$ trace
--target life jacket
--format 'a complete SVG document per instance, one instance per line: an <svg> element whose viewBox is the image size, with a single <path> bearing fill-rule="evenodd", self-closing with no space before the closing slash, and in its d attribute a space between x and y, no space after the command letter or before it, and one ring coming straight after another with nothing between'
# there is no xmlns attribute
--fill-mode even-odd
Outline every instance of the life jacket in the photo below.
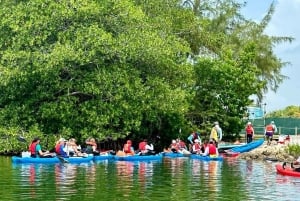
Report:
<svg viewBox="0 0 300 201"><path fill-rule="evenodd" d="M180 149L186 148L186 146L184 142L182 141L180 141L177 146L178 146L179 150Z"/></svg>
<svg viewBox="0 0 300 201"><path fill-rule="evenodd" d="M195 143L194 146L194 151L197 151L201 149L201 147L199 143Z"/></svg>
<svg viewBox="0 0 300 201"><path fill-rule="evenodd" d="M124 147L124 152L127 153L131 153L131 145L129 144L125 144Z"/></svg>
<svg viewBox="0 0 300 201"><path fill-rule="evenodd" d="M195 131L193 134L193 142L194 140L199 138L199 136Z"/></svg>
<svg viewBox="0 0 300 201"><path fill-rule="evenodd" d="M253 134L253 130L252 126L248 125L246 128L246 134Z"/></svg>
<svg viewBox="0 0 300 201"><path fill-rule="evenodd" d="M56 144L55 149L55 153L59 155L61 154L60 151L60 144L58 144L60 143Z"/></svg>
<svg viewBox="0 0 300 201"><path fill-rule="evenodd" d="M273 132L274 130L274 129L273 125L269 124L271 125L267 125L266 128L266 132Z"/></svg>
<svg viewBox="0 0 300 201"><path fill-rule="evenodd" d="M217 150L216 146L212 145L214 144L210 144L208 145L209 149L209 155L216 155L217 154Z"/></svg>
<svg viewBox="0 0 300 201"><path fill-rule="evenodd" d="M174 150L178 151L179 147L177 143L172 143L171 145L171 149L176 149Z"/></svg>
<svg viewBox="0 0 300 201"><path fill-rule="evenodd" d="M35 143L31 143L29 147L29 151L31 155L36 155L36 148L37 142L33 142Z"/></svg>
<svg viewBox="0 0 300 201"><path fill-rule="evenodd" d="M139 150L142 151L146 150L146 142L142 141L144 142L140 142L139 145Z"/></svg>

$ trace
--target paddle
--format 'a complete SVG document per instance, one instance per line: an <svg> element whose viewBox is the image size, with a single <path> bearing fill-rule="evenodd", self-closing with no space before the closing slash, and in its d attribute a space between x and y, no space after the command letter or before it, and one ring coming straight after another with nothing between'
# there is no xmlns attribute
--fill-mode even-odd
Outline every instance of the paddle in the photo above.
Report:
<svg viewBox="0 0 300 201"><path fill-rule="evenodd" d="M27 140L22 136L17 136L17 140L23 143L27 143Z"/></svg>
<svg viewBox="0 0 300 201"><path fill-rule="evenodd" d="M68 163L70 162L63 157L58 155L56 157L58 158L61 163L66 164L64 163Z"/></svg>

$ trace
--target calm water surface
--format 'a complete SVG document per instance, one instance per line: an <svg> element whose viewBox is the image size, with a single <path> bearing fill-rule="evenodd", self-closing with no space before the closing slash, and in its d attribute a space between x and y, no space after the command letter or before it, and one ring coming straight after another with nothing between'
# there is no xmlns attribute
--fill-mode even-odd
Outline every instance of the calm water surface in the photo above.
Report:
<svg viewBox="0 0 300 201"><path fill-rule="evenodd" d="M98 201L103 200L107 201L112 200L175 200L173 201L195 200L300 200L300 178L296 178L277 175L275 168L275 163L252 161L248 161L232 158L219 162L212 161L208 162L185 158L165 158L159 162L140 162L110 161L104 161L85 164L59 164L51 165L35 164L37 165L11 164L11 157L0 157L0 200L5 200L9 201L18 200L41 200L45 201L62 200Z"/></svg>

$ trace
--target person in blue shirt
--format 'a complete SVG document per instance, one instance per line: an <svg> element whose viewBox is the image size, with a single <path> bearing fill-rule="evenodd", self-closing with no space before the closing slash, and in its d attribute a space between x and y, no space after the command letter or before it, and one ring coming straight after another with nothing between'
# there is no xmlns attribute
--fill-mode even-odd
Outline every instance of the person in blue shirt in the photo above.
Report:
<svg viewBox="0 0 300 201"><path fill-rule="evenodd" d="M69 157L67 152L65 150L65 145L67 141L68 140L63 139L65 138L60 138L55 147L55 151L57 155L63 157L63 158L67 158Z"/></svg>

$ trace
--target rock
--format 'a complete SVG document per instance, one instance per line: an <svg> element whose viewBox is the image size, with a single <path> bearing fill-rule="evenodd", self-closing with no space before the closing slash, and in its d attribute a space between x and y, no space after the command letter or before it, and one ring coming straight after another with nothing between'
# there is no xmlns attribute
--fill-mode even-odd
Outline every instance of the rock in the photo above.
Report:
<svg viewBox="0 0 300 201"><path fill-rule="evenodd" d="M263 145L249 152L243 153L239 155L239 159L240 158L248 160L263 160L278 161L282 161L293 162L295 159L296 158L288 154L286 149L287 145L283 144L277 144L277 142L272 142L271 145L267 145L266 142Z"/></svg>

